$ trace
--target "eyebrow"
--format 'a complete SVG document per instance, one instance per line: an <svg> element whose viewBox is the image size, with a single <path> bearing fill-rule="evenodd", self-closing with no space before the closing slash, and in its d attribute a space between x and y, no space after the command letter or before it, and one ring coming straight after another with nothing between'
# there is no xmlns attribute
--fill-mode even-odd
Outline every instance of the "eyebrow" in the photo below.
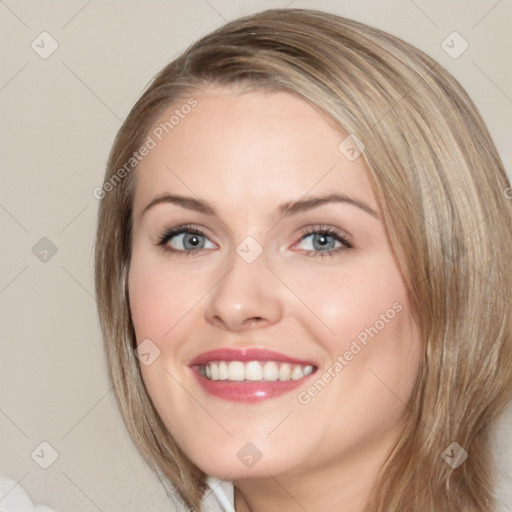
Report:
<svg viewBox="0 0 512 512"><path fill-rule="evenodd" d="M344 203L352 205L360 209L378 219L379 215L369 205L362 201L342 194L328 194L284 203L277 208L277 213L284 217L302 212L330 203ZM144 208L140 215L141 217L150 209L159 204L164 204L168 203L173 204L208 215L217 216L216 211L208 202L191 197L165 193L156 197Z"/></svg>

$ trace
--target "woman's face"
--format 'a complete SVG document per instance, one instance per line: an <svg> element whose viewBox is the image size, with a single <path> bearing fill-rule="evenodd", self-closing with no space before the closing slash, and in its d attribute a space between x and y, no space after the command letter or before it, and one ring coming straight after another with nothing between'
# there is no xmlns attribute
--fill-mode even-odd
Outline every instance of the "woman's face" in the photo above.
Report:
<svg viewBox="0 0 512 512"><path fill-rule="evenodd" d="M143 379L157 411L182 450L203 472L229 480L311 472L387 451L396 438L418 370L420 341L411 317L407 291L388 240L362 155L347 134L333 128L319 112L298 96L285 92L236 93L226 88L214 87L174 105L161 117L148 137L148 152L137 169L133 219L133 246L129 277L129 295Z"/></svg>

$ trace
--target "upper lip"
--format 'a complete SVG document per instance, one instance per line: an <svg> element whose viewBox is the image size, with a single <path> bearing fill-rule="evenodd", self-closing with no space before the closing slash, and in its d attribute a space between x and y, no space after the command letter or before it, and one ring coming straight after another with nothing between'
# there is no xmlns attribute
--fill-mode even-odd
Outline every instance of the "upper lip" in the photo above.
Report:
<svg viewBox="0 0 512 512"><path fill-rule="evenodd" d="M205 352L192 359L188 366L199 366L212 361L239 361L243 362L252 361L272 361L285 362L305 366L309 365L316 366L312 361L297 359L278 352L262 348L221 348Z"/></svg>

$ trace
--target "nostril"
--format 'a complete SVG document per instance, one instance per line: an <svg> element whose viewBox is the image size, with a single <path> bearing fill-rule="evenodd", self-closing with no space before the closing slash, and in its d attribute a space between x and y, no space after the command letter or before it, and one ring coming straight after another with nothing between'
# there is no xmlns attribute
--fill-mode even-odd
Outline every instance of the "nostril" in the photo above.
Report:
<svg viewBox="0 0 512 512"><path fill-rule="evenodd" d="M252 327L258 323L259 323L264 319L261 317L253 317L251 318L246 320L244 323L250 323L251 328Z"/></svg>

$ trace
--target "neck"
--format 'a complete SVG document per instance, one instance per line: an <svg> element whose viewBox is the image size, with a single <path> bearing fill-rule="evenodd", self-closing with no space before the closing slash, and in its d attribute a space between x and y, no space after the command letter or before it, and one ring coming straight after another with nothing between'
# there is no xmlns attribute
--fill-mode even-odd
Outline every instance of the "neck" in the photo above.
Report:
<svg viewBox="0 0 512 512"><path fill-rule="evenodd" d="M292 512L320 510L339 510L345 512L364 512L367 501L380 469L389 452L390 447L388 444L385 449L376 454L375 447L360 450L355 454L336 461L322 468L310 469L301 473L272 475L268 471L269 477L235 481L235 512Z"/></svg>

